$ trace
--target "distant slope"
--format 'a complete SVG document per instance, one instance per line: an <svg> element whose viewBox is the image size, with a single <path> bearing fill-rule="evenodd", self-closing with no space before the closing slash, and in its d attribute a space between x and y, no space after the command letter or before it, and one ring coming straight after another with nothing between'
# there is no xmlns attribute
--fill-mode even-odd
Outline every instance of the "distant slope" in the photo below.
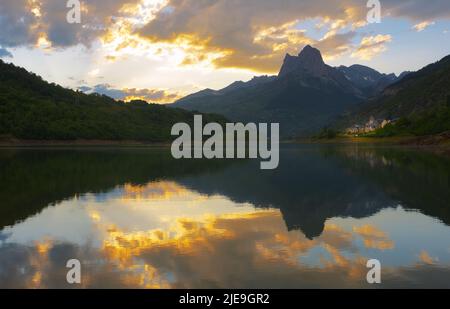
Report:
<svg viewBox="0 0 450 309"><path fill-rule="evenodd" d="M174 106L204 112L221 114L232 120L247 122L277 122L281 124L281 131L283 136L292 136L311 133L332 119L332 115L337 115L347 108L358 102L358 98L339 89L318 83L318 88L313 88L302 85L294 79L281 79L267 84L231 92L224 95L213 95L197 97L193 100L180 101Z"/></svg>
<svg viewBox="0 0 450 309"><path fill-rule="evenodd" d="M153 142L162 142L171 140L170 132L172 125L177 122L193 122L193 114L187 111L169 108L140 101L136 101L129 103L119 102L108 97L95 94L89 95L73 91L45 81L40 77L14 65L5 63L0 60L0 135L21 139L44 140L73 140L77 139L100 140L137 140ZM206 116L212 120L225 121L222 116Z"/></svg>
<svg viewBox="0 0 450 309"><path fill-rule="evenodd" d="M394 74L383 74L369 67L360 65L353 65L349 67L341 66L336 68L344 74L346 78L359 88L367 97L371 97L378 94L382 91L388 86L396 82L405 76L407 72L402 73L402 74L399 78Z"/></svg>
<svg viewBox="0 0 450 309"><path fill-rule="evenodd" d="M258 77L247 83L241 82L236 82L224 89L217 91L208 89L186 97L176 102L173 106L195 111L221 114L234 121L253 122L280 122L281 133L283 138L311 135L327 124L334 120L337 116L365 101L368 95L365 87L373 86L386 76L377 72L377 79L367 85L361 86L351 80L339 69L326 65L323 61L320 51L307 45L298 56L287 55L277 77ZM370 88L370 95L374 90Z"/></svg>
<svg viewBox="0 0 450 309"><path fill-rule="evenodd" d="M450 55L440 61L425 67L417 72L408 74L404 78L388 87L377 97L372 100L361 108L347 115L340 121L339 125L341 128L355 124L365 123L371 117L378 119L395 119L404 118L397 125L388 127L392 129L396 127L396 132L400 132L418 134L432 134L441 132L446 130L450 130L448 126L448 110L450 103ZM393 130L390 134L394 134Z"/></svg>

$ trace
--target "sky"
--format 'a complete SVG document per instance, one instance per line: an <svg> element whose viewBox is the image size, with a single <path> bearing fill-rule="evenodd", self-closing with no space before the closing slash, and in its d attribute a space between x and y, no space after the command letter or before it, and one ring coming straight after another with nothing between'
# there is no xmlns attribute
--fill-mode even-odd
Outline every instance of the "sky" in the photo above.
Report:
<svg viewBox="0 0 450 309"><path fill-rule="evenodd" d="M220 89L237 80L247 81L254 76L277 74L286 54L296 55L307 43L320 49L326 62L332 66L360 64L369 66L384 73L397 73L417 70L450 54L450 0L380 0L381 18L379 23L368 22L367 14L372 12L372 0L136 0L81 0L80 23L68 23L66 15L74 13L67 6L72 0L0 0L0 59L13 63L37 74L49 81L74 89L105 94L120 100L142 99L155 103L170 103L186 95L206 88Z"/></svg>

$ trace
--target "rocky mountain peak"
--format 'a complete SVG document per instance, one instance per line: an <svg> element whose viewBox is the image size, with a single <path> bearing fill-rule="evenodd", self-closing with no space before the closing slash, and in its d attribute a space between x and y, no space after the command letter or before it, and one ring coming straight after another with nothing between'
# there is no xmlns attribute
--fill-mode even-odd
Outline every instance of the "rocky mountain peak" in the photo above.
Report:
<svg viewBox="0 0 450 309"><path fill-rule="evenodd" d="M303 50L298 54L299 59L305 62L312 62L324 65L324 62L320 51L317 49L309 45L308 45L303 48Z"/></svg>
<svg viewBox="0 0 450 309"><path fill-rule="evenodd" d="M288 54L286 56L282 67L279 74L279 77L282 77L291 73L294 72L304 73L305 72L310 74L314 76L319 76L323 75L326 71L326 66L323 60L321 53L318 49L314 48L307 44L303 49L298 56L292 56Z"/></svg>

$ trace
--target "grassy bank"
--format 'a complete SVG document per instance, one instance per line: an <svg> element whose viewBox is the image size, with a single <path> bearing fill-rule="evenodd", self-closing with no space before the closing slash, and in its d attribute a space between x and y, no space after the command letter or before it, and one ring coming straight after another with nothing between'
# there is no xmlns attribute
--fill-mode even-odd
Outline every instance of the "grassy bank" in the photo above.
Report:
<svg viewBox="0 0 450 309"><path fill-rule="evenodd" d="M381 137L366 136L360 137L344 135L338 135L332 138L316 138L298 139L292 142L298 143L313 144L356 145L368 145L396 147L402 147L432 152L439 155L450 156L450 131L443 133L434 135L422 136L403 136Z"/></svg>

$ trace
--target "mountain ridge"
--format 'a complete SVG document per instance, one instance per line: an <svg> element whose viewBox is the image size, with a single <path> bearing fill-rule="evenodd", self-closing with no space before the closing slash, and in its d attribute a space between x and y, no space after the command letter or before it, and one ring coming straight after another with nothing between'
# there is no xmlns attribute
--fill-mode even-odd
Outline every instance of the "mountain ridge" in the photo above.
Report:
<svg viewBox="0 0 450 309"><path fill-rule="evenodd" d="M380 134L385 135L411 134L416 135L428 135L441 133L450 130L450 55L436 62L426 66L418 71L404 74L403 78L385 88L379 95L371 99L363 106L348 113L337 122L336 127L341 130L349 127L353 125L360 125L365 123L371 119L385 119L390 121L395 120L392 124L380 129Z"/></svg>
<svg viewBox="0 0 450 309"><path fill-rule="evenodd" d="M319 50L307 44L297 56L287 54L277 76L254 77L250 82L236 82L220 90L205 90L192 94L177 101L172 106L194 111L220 114L233 121L250 122L279 122L282 137L287 138L299 136L309 136L320 129L339 115L365 101L373 92L367 93L346 77L342 71L325 63ZM387 76L377 72L381 78Z"/></svg>

